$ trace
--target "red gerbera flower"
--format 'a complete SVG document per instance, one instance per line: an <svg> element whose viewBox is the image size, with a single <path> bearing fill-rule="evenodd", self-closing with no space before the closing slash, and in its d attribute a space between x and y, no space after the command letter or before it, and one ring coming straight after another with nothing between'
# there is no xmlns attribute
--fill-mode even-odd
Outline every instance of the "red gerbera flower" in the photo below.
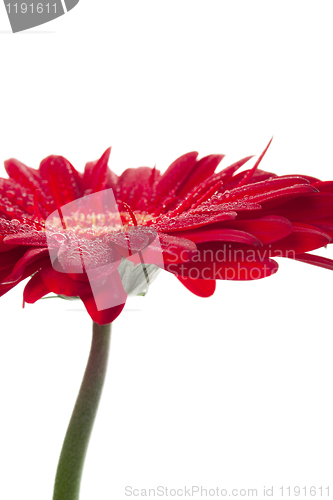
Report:
<svg viewBox="0 0 333 500"><path fill-rule="evenodd" d="M176 275L179 281L195 294L206 297L214 293L216 279L232 279L239 280L263 278L277 272L278 265L272 257L288 257L331 269L333 265L331 260L306 253L331 243L333 235L333 181L323 182L313 177L292 175L280 176L257 169L269 145L252 168L235 174L251 157L245 158L219 172L214 173L224 155L210 155L198 160L196 152L187 153L173 162L163 175L156 169L145 167L127 169L118 177L108 168L109 148L98 161L88 162L82 175L62 156L50 156L42 161L38 170L29 167L14 159L6 160L5 167L10 179L0 179L0 295L4 294L25 278L33 276L24 289L24 301L32 303L51 292L64 296L80 297L93 320L100 324L111 323L120 313L127 297L118 270L122 259L127 258L137 264L143 261L161 267ZM77 272L79 257L70 245L63 249L63 240L54 245L58 268L50 259L50 248L45 223L50 215L72 202L111 188L116 198L122 227L116 224L113 218L92 209L58 230L57 235L67 234L87 245L94 245L95 253L87 252L83 273ZM109 284L100 290L101 300L105 290L114 295L117 305L99 310L87 273L103 266L103 280ZM162 251L162 262L158 260L158 250Z"/></svg>

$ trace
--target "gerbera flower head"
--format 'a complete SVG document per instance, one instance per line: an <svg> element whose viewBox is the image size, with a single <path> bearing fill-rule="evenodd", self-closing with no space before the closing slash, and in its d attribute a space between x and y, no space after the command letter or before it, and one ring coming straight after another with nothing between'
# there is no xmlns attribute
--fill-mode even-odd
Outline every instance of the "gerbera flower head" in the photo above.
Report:
<svg viewBox="0 0 333 500"><path fill-rule="evenodd" d="M49 156L42 161L38 169L33 169L14 159L4 162L9 179L0 179L0 295L4 294L26 278L32 276L24 290L24 302L32 303L52 292L60 296L80 298L94 321L100 324L110 323L119 315L129 294L144 294L160 268L172 273L184 286L197 295L207 297L214 293L216 279L248 280L264 278L275 273L279 267L273 257L286 257L333 269L333 261L307 253L331 243L333 236L333 181L321 181L313 177L296 175L278 176L258 168L269 144L253 167L236 173L252 157L247 157L215 173L224 155L210 155L198 160L198 153L190 152L175 160L163 175L154 167L127 168L119 177L108 168L109 148L98 161L86 163L84 173L80 173L63 156Z"/></svg>

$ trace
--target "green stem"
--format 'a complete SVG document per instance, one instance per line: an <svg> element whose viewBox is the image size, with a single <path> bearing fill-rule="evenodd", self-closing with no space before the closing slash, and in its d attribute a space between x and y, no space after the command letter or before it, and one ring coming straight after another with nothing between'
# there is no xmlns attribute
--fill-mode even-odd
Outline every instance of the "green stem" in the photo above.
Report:
<svg viewBox="0 0 333 500"><path fill-rule="evenodd" d="M103 325L99 325L93 322L93 335L90 353L86 369L65 438L59 460L55 481L53 500L79 500L79 495L81 478L87 449L104 383L106 373L111 334L111 324Z"/></svg>

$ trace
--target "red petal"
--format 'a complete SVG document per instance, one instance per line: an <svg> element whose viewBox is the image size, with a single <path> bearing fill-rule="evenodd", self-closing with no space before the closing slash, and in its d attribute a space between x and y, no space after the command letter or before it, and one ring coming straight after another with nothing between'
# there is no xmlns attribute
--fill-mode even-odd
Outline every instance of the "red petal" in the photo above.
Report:
<svg viewBox="0 0 333 500"><path fill-rule="evenodd" d="M209 297L213 295L215 291L216 287L216 280L194 279L188 278L184 278L177 276L178 280L190 291L196 295L202 297Z"/></svg>
<svg viewBox="0 0 333 500"><path fill-rule="evenodd" d="M133 211L141 207L146 208L147 205L151 200L147 198L149 189L152 187L149 184L154 169L147 167L141 167L137 168L130 168L124 171L119 178L117 188L117 198L126 203L130 206Z"/></svg>
<svg viewBox="0 0 333 500"><path fill-rule="evenodd" d="M3 197L6 197L8 201L6 204L1 204L3 207L3 211L7 210L9 216L13 218L17 217L21 218L22 214L29 215L35 215L34 196L32 192L27 189L23 188L20 184L12 179L6 179L0 178L0 191Z"/></svg>
<svg viewBox="0 0 333 500"><path fill-rule="evenodd" d="M259 182L273 178L277 177L277 175L271 172L264 171L260 169L257 169L248 183L248 185L254 183ZM235 176L230 179L226 184L225 182L224 188L229 190L234 189L238 186L240 181L244 178L249 170L244 170L246 171L241 172Z"/></svg>
<svg viewBox="0 0 333 500"><path fill-rule="evenodd" d="M205 180L212 175L217 167L224 157L226 155L210 155L202 158L194 164L192 170L191 170L177 194L180 198L181 197L185 196L190 190L199 185Z"/></svg>
<svg viewBox="0 0 333 500"><path fill-rule="evenodd" d="M226 183L227 183L230 176L247 161L252 157L250 156L239 161L229 166L219 173L210 176L203 182L197 186L193 188L183 201L179 204L176 209L172 215L178 214L194 206L197 206L201 198L207 199L207 193L215 187L216 190ZM178 202L181 200L177 200L177 204Z"/></svg>
<svg viewBox="0 0 333 500"><path fill-rule="evenodd" d="M0 270L0 283L1 285L2 281L6 281L5 280L12 270L12 267L10 267Z"/></svg>
<svg viewBox="0 0 333 500"><path fill-rule="evenodd" d="M313 193L305 194L294 199L286 202L274 208L265 209L265 213L274 213L274 215L280 215L287 218L292 221L308 221L322 218L333 217L333 194L327 193L322 193Z"/></svg>
<svg viewBox="0 0 333 500"><path fill-rule="evenodd" d="M22 203L17 202L19 206L24 207L27 201L31 201L32 195L33 194L38 196L38 205L43 217L47 217L49 210L48 206L50 202L49 198L49 194L45 193L43 182L39 171L27 166L15 159L10 159L5 162L5 168L10 178L16 181L21 186L20 195L17 196L19 200L23 191L22 189L23 185L27 190L25 198L22 198ZM30 213L34 213L34 206L30 205L29 207Z"/></svg>
<svg viewBox="0 0 333 500"><path fill-rule="evenodd" d="M302 254L297 254L294 258L299 261L310 264L318 266L326 269L333 270L333 260L319 256L311 254L301 253Z"/></svg>
<svg viewBox="0 0 333 500"><path fill-rule="evenodd" d="M171 194L169 192L176 193L182 183L187 177L189 173L192 169L196 161L198 154L197 152L190 152L178 158L170 165L157 184L156 189L157 197L160 198L166 195Z"/></svg>
<svg viewBox="0 0 333 500"><path fill-rule="evenodd" d="M333 193L333 181L316 181L318 182L314 182L311 184L321 192L324 192Z"/></svg>
<svg viewBox="0 0 333 500"><path fill-rule="evenodd" d="M43 247L47 246L47 240L45 231L31 232L26 232L18 233L5 236L3 240L5 244L19 245L28 246L34 246Z"/></svg>
<svg viewBox="0 0 333 500"><path fill-rule="evenodd" d="M50 291L45 285L42 279L40 272L37 272L29 281L26 285L24 289L23 296L24 302L30 303L34 303L41 298L46 295L50 293Z"/></svg>
<svg viewBox="0 0 333 500"><path fill-rule="evenodd" d="M80 175L65 157L52 155L42 160L40 167L41 178L47 181L51 192L58 208L82 196L83 195L82 184Z"/></svg>
<svg viewBox="0 0 333 500"><path fill-rule="evenodd" d="M181 238L177 236L173 236L160 233L159 236L159 240L163 253L164 262L183 262L184 260L188 260L191 254L196 251L196 244L189 240L185 238Z"/></svg>
<svg viewBox="0 0 333 500"><path fill-rule="evenodd" d="M275 242L269 245L269 249L271 250L273 256L285 256L293 258L295 254L311 251L324 246L331 242L331 238L327 234L320 231L315 227L306 224L294 223L293 226L293 232L283 239ZM265 249L262 250L264 253Z"/></svg>
<svg viewBox="0 0 333 500"><path fill-rule="evenodd" d="M4 163L7 174L8 173L9 177L13 179L23 186L27 188L32 192L41 187L41 179L40 175L38 171L27 166L19 161L12 158L4 162Z"/></svg>
<svg viewBox="0 0 333 500"><path fill-rule="evenodd" d="M169 232L193 229L199 227L218 222L226 220L235 219L237 213L232 211L228 212L227 211L216 214L206 213L195 213L188 211L181 215L173 217L169 219L166 217L159 220L156 224L151 226L155 228L159 231L164 232Z"/></svg>
<svg viewBox="0 0 333 500"><path fill-rule="evenodd" d="M1 235L0 236L0 253L5 252L7 252L18 246L16 245L8 244L4 242L3 241L5 237ZM0 262L1 260L1 255L0 257Z"/></svg>
<svg viewBox="0 0 333 500"><path fill-rule="evenodd" d="M247 173L242 179L239 184L239 186L245 185L245 184L249 183L255 172L261 161L268 149L273 139L273 137L272 137L265 149L260 156L252 169L250 169Z"/></svg>
<svg viewBox="0 0 333 500"><path fill-rule="evenodd" d="M301 177L306 179L307 180L311 183L322 182L319 179L311 176L301 174ZM295 177L299 177L300 174L289 174L290 177L295 176Z"/></svg>
<svg viewBox="0 0 333 500"><path fill-rule="evenodd" d="M226 221L221 223L221 227L228 227L233 228L250 233L260 240L264 244L271 243L286 237L287 236L292 233L293 229L292 223L286 218L278 216L266 216L256 219Z"/></svg>
<svg viewBox="0 0 333 500"><path fill-rule="evenodd" d="M231 179L234 173L253 157L254 156L248 156L230 165L221 171L220 173L216 174L216 178L218 176L223 182L224 184L228 183L229 179Z"/></svg>
<svg viewBox="0 0 333 500"><path fill-rule="evenodd" d="M318 192L313 186L309 185L296 185L274 191L265 193L254 197L254 200L262 205L263 209L270 208L274 206L279 205L284 202L291 200L303 194L312 194Z"/></svg>
<svg viewBox="0 0 333 500"><path fill-rule="evenodd" d="M108 148L101 157L98 161L90 162L86 164L83 180L84 187L86 192L97 192L103 190L107 188L115 188L117 181L117 176L109 169L108 164L109 159L111 151L111 148Z"/></svg>
<svg viewBox="0 0 333 500"><path fill-rule="evenodd" d="M1 252L0 255L0 270L5 269L14 265L21 259L24 254L26 250L27 249L21 248L14 248L16 249L9 251L11 252Z"/></svg>
<svg viewBox="0 0 333 500"><path fill-rule="evenodd" d="M88 313L93 321L101 325L111 323L119 316L123 309L125 305L125 303L103 310L99 311L96 308L95 300L92 294L88 296L81 297L81 298L85 306Z"/></svg>
<svg viewBox="0 0 333 500"><path fill-rule="evenodd" d="M13 185L14 181L10 179L0 179L0 218L3 219L3 214L7 218L17 218L19 219L31 216L34 211L33 202L32 203L33 198L32 194L27 192L18 185ZM22 197L22 192L24 192L24 197ZM6 196L7 201L3 200Z"/></svg>
<svg viewBox="0 0 333 500"><path fill-rule="evenodd" d="M44 283L47 288L52 292L58 294L69 296L79 296L83 294L89 295L91 292L91 288L88 282L75 280L68 276L68 274L59 272L54 269L50 263L49 265L44 267L41 271L41 276Z"/></svg>
<svg viewBox="0 0 333 500"><path fill-rule="evenodd" d="M333 222L331 219L327 219L323 218L324 219L313 220L311 221L311 225L314 226L330 236L333 240Z"/></svg>
<svg viewBox="0 0 333 500"><path fill-rule="evenodd" d="M275 193L279 194L281 190L288 188L296 188L300 185L310 189L312 191L317 191L315 188L311 187L309 183L304 179L300 177L295 177L286 176L282 177L274 177L264 181L249 184L245 186L234 188L233 190L225 192L223 196L220 198L220 202L225 201L223 200L232 201L238 199L244 198L244 196L248 197L251 201L260 202L275 195Z"/></svg>
<svg viewBox="0 0 333 500"><path fill-rule="evenodd" d="M127 295L123 288L119 273L116 271L108 276L105 284L92 294L91 285L87 282L74 280L64 273L57 272L50 265L41 269L41 277L46 287L53 293L69 296L79 296L82 300L89 314L94 321L100 324L104 324L112 322L120 313L126 301ZM100 303L106 305L111 302L121 302L121 304L98 311L95 299Z"/></svg>
<svg viewBox="0 0 333 500"><path fill-rule="evenodd" d="M121 278L117 270L108 276L105 284L93 294L92 293L81 295L80 296L85 305L86 309L93 321L99 324L105 324L113 322L121 312L126 302L127 296L122 284ZM96 302L98 305L100 310L97 309ZM115 305L110 307L113 303ZM101 307L106 307L102 309Z"/></svg>
<svg viewBox="0 0 333 500"><path fill-rule="evenodd" d="M47 248L37 249L31 249L25 252L25 254L18 260L11 273L2 284L9 284L18 282L22 277L24 273L26 268L31 264L36 262L38 265L38 261L44 260L45 257L49 255Z"/></svg>
<svg viewBox="0 0 333 500"><path fill-rule="evenodd" d="M247 232L234 229L225 229L219 228L219 229L212 228L208 229L201 229L190 231L185 231L178 235L197 243L200 243L212 241L223 241L236 242L256 246L262 246L261 242L258 238L251 234Z"/></svg>
<svg viewBox="0 0 333 500"><path fill-rule="evenodd" d="M6 293L13 288L19 283L28 277L35 273L44 266L50 265L49 264L49 258L45 259L44 259L33 262L26 267L20 279L15 282L13 282L6 284L0 284L0 296L4 295Z"/></svg>

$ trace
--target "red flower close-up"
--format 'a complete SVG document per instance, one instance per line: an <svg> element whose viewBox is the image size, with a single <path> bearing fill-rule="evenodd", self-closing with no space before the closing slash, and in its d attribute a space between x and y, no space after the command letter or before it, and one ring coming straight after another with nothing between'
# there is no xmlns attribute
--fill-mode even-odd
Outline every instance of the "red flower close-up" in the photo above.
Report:
<svg viewBox="0 0 333 500"><path fill-rule="evenodd" d="M38 169L33 169L14 159L6 160L5 166L9 179L0 178L0 295L5 294L23 280L31 276L24 290L24 301L31 304L50 293L81 299L94 322L101 324L111 323L121 313L127 297L118 268L121 261L127 258L137 265L143 262L169 271L189 290L198 296L207 297L214 293L216 279L248 280L268 277L277 271L278 265L273 257L287 257L333 270L333 261L308 253L333 242L333 182L296 174L279 176L258 168L269 144L253 167L236 173L251 157L247 157L215 173L224 155L215 154L198 159L198 153L190 152L175 160L162 175L156 168L143 167L126 169L119 177L108 168L109 148L100 159L86 164L84 173L80 173L63 156L50 156L43 160ZM94 256L88 251L85 257L85 272L80 274L75 269L75 263L68 267L69 258L73 259L58 241L53 250L57 252L57 266L50 260L50 242L47 236L47 222L50 215L70 203L112 188L118 209L118 224L114 222L117 214L104 214L91 207L64 227L58 228L57 235L66 234L86 245L94 245ZM96 296L86 275L89 268L97 268L103 264L104 281L108 281L108 293L117 295L117 305L99 310L96 306ZM158 260L157 240L162 257ZM127 250L128 241L132 251Z"/></svg>

